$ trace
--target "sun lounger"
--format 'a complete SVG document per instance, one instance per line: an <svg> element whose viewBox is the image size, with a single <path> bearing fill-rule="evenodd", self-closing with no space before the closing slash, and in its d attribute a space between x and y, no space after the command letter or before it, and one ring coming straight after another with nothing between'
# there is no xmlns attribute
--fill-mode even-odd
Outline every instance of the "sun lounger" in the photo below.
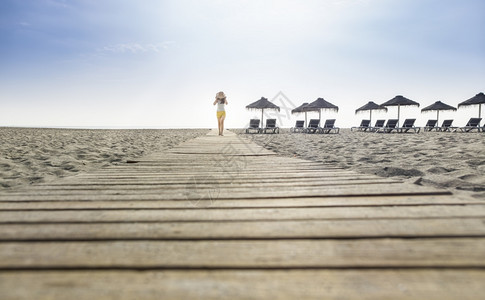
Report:
<svg viewBox="0 0 485 300"><path fill-rule="evenodd" d="M318 131L319 127L320 120L318 119L310 119L310 121L307 128L305 130L306 133L314 133Z"/></svg>
<svg viewBox="0 0 485 300"><path fill-rule="evenodd" d="M295 133L299 132L303 132L304 130L304 121L302 120L297 120L295 126L295 127L290 128L290 132Z"/></svg>
<svg viewBox="0 0 485 300"><path fill-rule="evenodd" d="M385 121L387 120L377 120L374 126L370 128L370 131L375 132L383 128L385 124Z"/></svg>
<svg viewBox="0 0 485 300"><path fill-rule="evenodd" d="M249 126L246 130L247 135L248 134L252 132L250 131L255 131L252 133L259 133L261 132L261 128L259 127L260 121L259 119L251 119L250 122Z"/></svg>
<svg viewBox="0 0 485 300"><path fill-rule="evenodd" d="M405 119L405 120L402 126L397 128L396 131L400 133L406 133L410 131L411 130L415 133L419 133L420 129L420 127L413 126L416 120L417 119Z"/></svg>
<svg viewBox="0 0 485 300"><path fill-rule="evenodd" d="M266 125L262 130L265 134L269 132L270 133L274 133L272 134L278 133L279 135L279 127L276 126L276 119L267 119L266 121Z"/></svg>
<svg viewBox="0 0 485 300"><path fill-rule="evenodd" d="M386 125L380 129L375 132L382 133L390 133L395 130L397 131L399 129L396 127L399 119L389 119L386 123Z"/></svg>
<svg viewBox="0 0 485 300"><path fill-rule="evenodd" d="M326 120L323 127L319 128L318 132L321 133L328 134L333 132L334 133L338 134L339 132L339 128L337 127L335 127L335 119L329 119L327 120Z"/></svg>
<svg viewBox="0 0 485 300"><path fill-rule="evenodd" d="M441 126L437 128L438 131L445 132L451 132L452 130L454 131L458 128L456 127L451 126L453 122L453 119L448 119L450 120L444 120Z"/></svg>
<svg viewBox="0 0 485 300"><path fill-rule="evenodd" d="M461 131L462 132L470 132L475 129L479 132L480 132L480 128L479 125L482 118L470 118L470 119L467 124L463 127L459 127L459 128Z"/></svg>
<svg viewBox="0 0 485 300"><path fill-rule="evenodd" d="M439 126L438 128L437 126L436 128L437 120L429 119L431 120L428 120L426 124L423 128L423 129L425 132L429 131L427 132L434 130L438 131Z"/></svg>
<svg viewBox="0 0 485 300"><path fill-rule="evenodd" d="M370 129L370 120L367 120L363 119L360 124L359 126L355 127L351 127L351 131L353 131L355 129L357 131L366 131Z"/></svg>

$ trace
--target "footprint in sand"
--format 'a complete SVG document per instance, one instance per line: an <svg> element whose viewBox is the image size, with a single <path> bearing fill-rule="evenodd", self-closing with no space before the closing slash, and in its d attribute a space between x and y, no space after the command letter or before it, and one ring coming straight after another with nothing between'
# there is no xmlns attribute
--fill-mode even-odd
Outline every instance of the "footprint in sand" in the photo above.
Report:
<svg viewBox="0 0 485 300"><path fill-rule="evenodd" d="M393 167L384 167L376 172L375 174L379 176L386 177L400 176L411 177L417 177L422 176L425 174L424 173L416 169L405 169Z"/></svg>
<svg viewBox="0 0 485 300"><path fill-rule="evenodd" d="M427 172L434 174L442 174L452 172L456 170L457 169L450 168L438 167L434 167L427 170Z"/></svg>
<svg viewBox="0 0 485 300"><path fill-rule="evenodd" d="M484 176L480 176L475 174L467 174L469 175L465 175L458 177L461 179L468 182L476 184L481 184L485 185L485 178Z"/></svg>

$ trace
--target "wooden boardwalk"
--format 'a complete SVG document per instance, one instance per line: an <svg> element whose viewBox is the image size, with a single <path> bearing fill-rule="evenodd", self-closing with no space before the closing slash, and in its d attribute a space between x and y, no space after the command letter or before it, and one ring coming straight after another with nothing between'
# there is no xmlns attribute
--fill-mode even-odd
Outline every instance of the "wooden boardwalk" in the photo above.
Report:
<svg viewBox="0 0 485 300"><path fill-rule="evenodd" d="M229 132L223 138L212 133L184 143L168 151L93 172L0 195L0 299L327 299L483 299L485 294L485 202L475 199L460 199L442 190L403 183L398 180L365 175L319 163L279 156Z"/></svg>

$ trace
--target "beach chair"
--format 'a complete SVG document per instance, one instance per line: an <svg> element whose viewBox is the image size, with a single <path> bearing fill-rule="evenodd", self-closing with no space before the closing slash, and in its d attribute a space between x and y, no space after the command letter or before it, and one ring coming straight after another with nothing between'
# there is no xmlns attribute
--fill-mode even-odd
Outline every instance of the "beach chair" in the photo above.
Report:
<svg viewBox="0 0 485 300"><path fill-rule="evenodd" d="M420 129L420 127L413 126L416 120L417 119L405 119L405 120L402 126L397 128L396 131L399 133L406 133L410 131L411 130L413 130L414 133L419 133Z"/></svg>
<svg viewBox="0 0 485 300"><path fill-rule="evenodd" d="M338 134L339 132L339 128L337 127L335 127L335 119L329 119L327 120L326 120L323 127L319 128L318 132L321 133L328 134L333 132L334 133Z"/></svg>
<svg viewBox="0 0 485 300"><path fill-rule="evenodd" d="M261 132L261 128L259 127L260 121L259 119L251 119L250 122L249 126L246 130L246 134L248 134L252 132L250 131L255 131L252 133L259 133Z"/></svg>
<svg viewBox="0 0 485 300"><path fill-rule="evenodd" d="M435 127L437 122L437 120L429 119L431 120L428 120L426 124L423 128L424 131L427 132L432 131L434 128L437 132L439 127Z"/></svg>
<svg viewBox="0 0 485 300"><path fill-rule="evenodd" d="M398 121L398 119L389 119L388 121L387 119L386 125L380 129L375 132L382 133L390 133L395 130L398 130L397 126L396 128Z"/></svg>
<svg viewBox="0 0 485 300"><path fill-rule="evenodd" d="M470 119L467 124L463 127L459 127L459 128L461 131L462 132L470 132L475 129L479 132L480 132L480 128L479 125L482 118L470 118Z"/></svg>
<svg viewBox="0 0 485 300"><path fill-rule="evenodd" d="M304 121L302 120L297 120L295 126L295 127L290 128L290 132L292 133L303 132L304 130Z"/></svg>
<svg viewBox="0 0 485 300"><path fill-rule="evenodd" d="M377 120L373 128L372 126L369 131L375 132L383 128L385 124L385 120Z"/></svg>
<svg viewBox="0 0 485 300"><path fill-rule="evenodd" d="M314 133L318 131L319 130L319 126L320 120L318 119L310 119L310 121L307 127L304 132L307 133Z"/></svg>
<svg viewBox="0 0 485 300"><path fill-rule="evenodd" d="M270 133L274 133L272 134L278 133L279 135L279 127L276 126L276 119L267 119L266 121L266 125L262 130L265 134L269 132Z"/></svg>
<svg viewBox="0 0 485 300"><path fill-rule="evenodd" d="M450 120L444 120L441 126L437 128L437 131L444 132L451 132L453 129L454 131L458 128L456 127L452 127L453 119L448 119Z"/></svg>
<svg viewBox="0 0 485 300"><path fill-rule="evenodd" d="M355 129L357 131L366 131L371 128L370 125L370 120L367 120L363 119L360 124L359 126L355 127L351 127L351 131L353 131Z"/></svg>

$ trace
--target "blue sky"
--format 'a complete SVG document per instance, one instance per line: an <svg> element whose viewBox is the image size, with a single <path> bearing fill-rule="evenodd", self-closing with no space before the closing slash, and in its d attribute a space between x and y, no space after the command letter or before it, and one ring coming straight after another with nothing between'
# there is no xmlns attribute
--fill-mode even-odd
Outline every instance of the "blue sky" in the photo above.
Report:
<svg viewBox="0 0 485 300"><path fill-rule="evenodd" d="M400 94L420 103L422 108L438 100L454 105L485 90L485 0L343 0L261 1L183 0L175 1L82 0L1 0L0 5L0 126L80 126L103 127L216 127L215 108L211 105L216 92L225 90L229 101L226 127L244 127L256 113L246 111L244 107L263 96L290 107L322 97L340 107L339 114L325 113L323 118L336 118L340 127L351 127L367 115L354 115L355 109L370 101L382 103ZM457 119L458 125L477 113L478 107L441 115ZM404 108L402 117L417 117L421 124L434 115L422 114L418 108ZM283 126L291 126L299 116L287 116L283 109L280 119ZM396 112L392 107L387 114L375 115L384 118L393 118Z"/></svg>

